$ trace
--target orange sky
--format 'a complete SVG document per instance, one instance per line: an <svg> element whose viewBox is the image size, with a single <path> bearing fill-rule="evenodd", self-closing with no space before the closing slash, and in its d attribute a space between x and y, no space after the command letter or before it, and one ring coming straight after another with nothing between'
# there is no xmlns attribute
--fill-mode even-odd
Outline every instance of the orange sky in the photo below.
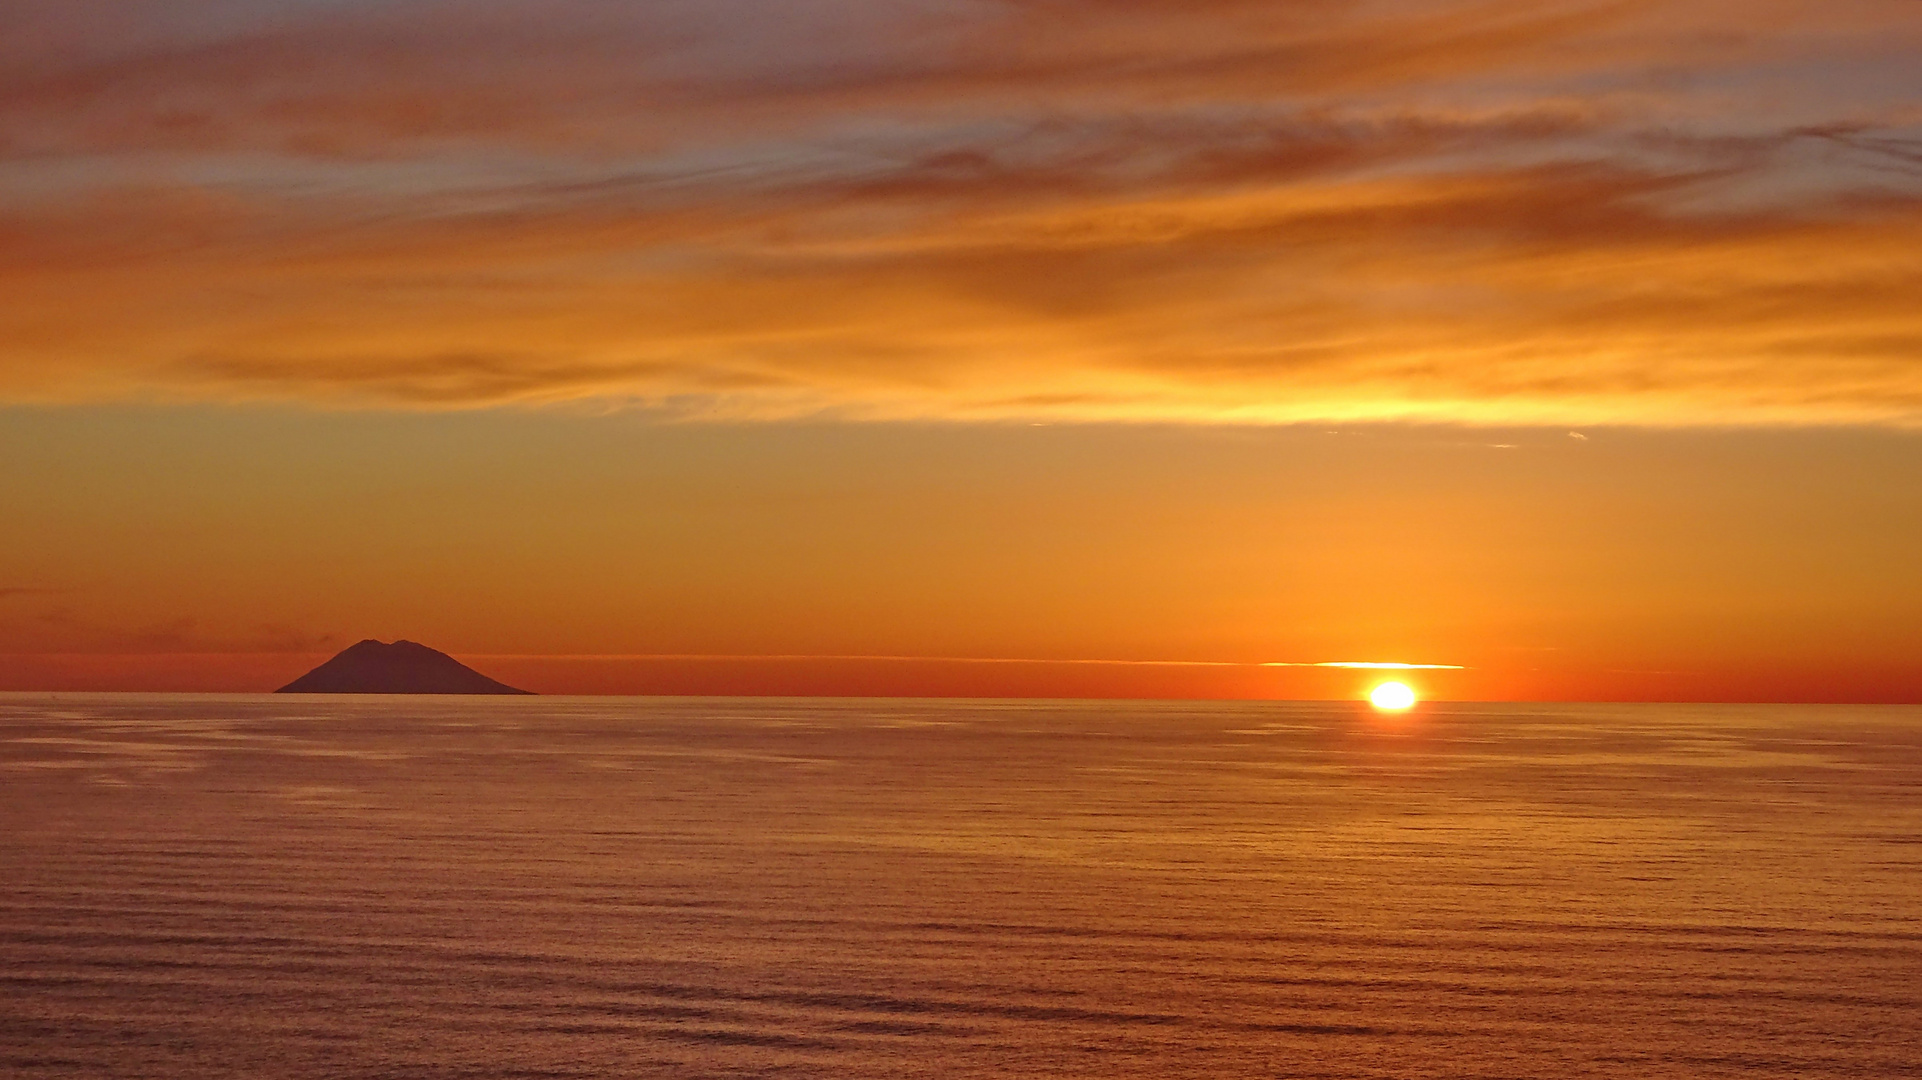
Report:
<svg viewBox="0 0 1922 1080"><path fill-rule="evenodd" d="M119 406L8 411L0 425L0 481L12 506L0 556L11 577L0 603L0 687L268 688L361 636L423 640L533 689L1342 696L1365 688L1364 673L1257 664L1375 660L1464 665L1410 676L1433 693L1463 697L1897 699L1917 697L1922 609L1922 438L1895 431L1649 431L1383 427L665 422L637 411L485 410L438 413ZM659 654L1215 662L1207 666L634 659Z"/></svg>
<svg viewBox="0 0 1922 1080"><path fill-rule="evenodd" d="M358 637L414 637L540 691L1354 696L1368 680L1351 670L1258 665L1392 659L1461 665L1410 677L1442 697L1922 700L1922 250L1922 12L1912 0L1285 3L1244 0L469 0L0 4L0 688L267 689Z"/></svg>

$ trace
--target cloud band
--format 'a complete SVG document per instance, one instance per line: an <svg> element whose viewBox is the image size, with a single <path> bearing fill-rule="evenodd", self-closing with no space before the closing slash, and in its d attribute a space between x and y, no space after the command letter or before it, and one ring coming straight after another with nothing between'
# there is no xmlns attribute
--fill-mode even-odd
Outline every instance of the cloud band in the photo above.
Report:
<svg viewBox="0 0 1922 1080"><path fill-rule="evenodd" d="M0 48L0 400L155 398L428 408L580 402L707 416L1279 422L1413 419L1495 423L1893 423L1922 422L1921 30L1905 0L1744 4L1661 2L1289 4L953 0L942 2L360 4L224 2L161 15L126 0L52 6L0 0L13 42Z"/></svg>

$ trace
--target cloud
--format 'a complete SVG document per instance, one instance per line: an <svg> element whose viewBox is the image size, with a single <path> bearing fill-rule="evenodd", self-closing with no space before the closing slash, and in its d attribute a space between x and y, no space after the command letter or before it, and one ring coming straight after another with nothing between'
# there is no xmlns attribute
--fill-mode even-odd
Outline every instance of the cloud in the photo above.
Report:
<svg viewBox="0 0 1922 1080"><path fill-rule="evenodd" d="M1911 63L1922 34L1904 0L1734 5L1671 2L1303 4L944 0L658 3L225 3L169 13L93 0L21 15L27 41L0 84L0 399L30 401L168 398L421 408L592 401L706 415L1275 421L1408 418L1504 423L1918 423L1922 407L1922 78Z"/></svg>
<svg viewBox="0 0 1922 1080"><path fill-rule="evenodd" d="M193 617L180 617L130 624L120 620L103 620L65 608L42 612L28 619L0 619L0 653L16 655L66 653L167 653L190 654L235 653L315 653L337 648L343 639L335 633L316 633L279 623L254 625L222 632L208 631ZM66 592L71 590L14 590L0 590L0 600L10 593Z"/></svg>
<svg viewBox="0 0 1922 1080"><path fill-rule="evenodd" d="M1362 661L1340 661L1336 662L1301 663L1273 662L1261 664L1265 667L1307 667L1376 670L1469 670L1461 665L1407 663L1401 662Z"/></svg>

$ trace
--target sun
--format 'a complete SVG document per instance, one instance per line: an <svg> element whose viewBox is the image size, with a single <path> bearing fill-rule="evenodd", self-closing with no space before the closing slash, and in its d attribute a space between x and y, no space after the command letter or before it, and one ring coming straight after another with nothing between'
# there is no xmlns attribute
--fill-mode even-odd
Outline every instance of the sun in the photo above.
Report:
<svg viewBox="0 0 1922 1080"><path fill-rule="evenodd" d="M1368 698L1376 709L1388 711L1399 711L1411 708L1418 701L1414 692L1408 685L1398 682L1385 682L1373 688Z"/></svg>

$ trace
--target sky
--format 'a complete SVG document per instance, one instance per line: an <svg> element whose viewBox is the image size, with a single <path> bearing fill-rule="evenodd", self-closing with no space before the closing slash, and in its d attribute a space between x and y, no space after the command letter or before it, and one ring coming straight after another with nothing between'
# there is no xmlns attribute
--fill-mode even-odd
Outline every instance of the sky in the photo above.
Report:
<svg viewBox="0 0 1922 1080"><path fill-rule="evenodd" d="M418 639L540 691L1354 697L1381 674L1327 663L1400 662L1425 694L1473 699L1922 701L1922 298L1922 0L1537 2L1158 0L205 0L196 4L0 0L0 681L0 689L268 690L359 637Z"/></svg>

